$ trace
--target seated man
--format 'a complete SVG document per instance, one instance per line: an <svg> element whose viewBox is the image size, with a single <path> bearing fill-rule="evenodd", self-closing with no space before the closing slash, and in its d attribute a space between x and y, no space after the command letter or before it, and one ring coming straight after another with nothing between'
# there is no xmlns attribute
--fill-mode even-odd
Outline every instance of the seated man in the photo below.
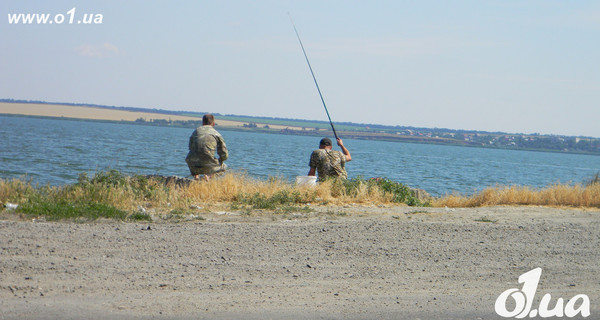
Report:
<svg viewBox="0 0 600 320"><path fill-rule="evenodd" d="M309 163L310 169L307 176L315 176L315 171L318 175L318 180L322 181L330 177L337 177L345 179L347 178L347 173L345 169L345 163L352 160L350 153L347 148L343 145L343 141L339 138L337 138L337 143L342 150L341 152L332 150L332 144L331 140L327 138L323 138L320 142L318 149L312 152Z"/></svg>
<svg viewBox="0 0 600 320"><path fill-rule="evenodd" d="M186 158L187 163L191 174L195 180L199 180L199 175L203 174L206 181L210 179L213 174L224 172L227 167L223 162L228 159L228 151L224 140L220 133L214 129L215 122L213 114L205 114L203 117L203 125L194 131L189 140L189 152ZM218 154L219 158L215 158L215 152Z"/></svg>

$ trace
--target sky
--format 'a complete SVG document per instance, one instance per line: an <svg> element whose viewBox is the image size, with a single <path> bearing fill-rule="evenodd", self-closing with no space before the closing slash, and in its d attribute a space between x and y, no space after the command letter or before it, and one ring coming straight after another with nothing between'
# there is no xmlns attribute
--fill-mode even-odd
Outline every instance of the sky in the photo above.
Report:
<svg viewBox="0 0 600 320"><path fill-rule="evenodd" d="M600 137L600 1L509 0L403 1L240 1L61 1L3 0L0 8L0 98L92 104L316 120L328 120L290 20L291 15L299 33L333 121L420 127ZM54 24L10 23L8 17L18 13L49 14ZM98 23L76 23L91 17Z"/></svg>

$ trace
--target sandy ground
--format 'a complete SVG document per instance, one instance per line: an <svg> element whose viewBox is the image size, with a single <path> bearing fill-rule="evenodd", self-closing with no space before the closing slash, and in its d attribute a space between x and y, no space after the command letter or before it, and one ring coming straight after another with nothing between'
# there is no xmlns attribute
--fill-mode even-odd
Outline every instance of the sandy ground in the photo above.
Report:
<svg viewBox="0 0 600 320"><path fill-rule="evenodd" d="M504 290L522 287L516 281L520 275L539 266L543 271L533 307L537 307L542 296L551 292L553 307L559 297L566 301L578 294L586 294L591 302L591 319L600 319L600 210L562 209L534 207L495 207L468 209L389 207L322 207L311 213L275 215L269 214L236 215L225 212L207 213L199 220L176 222L129 223L109 221L88 223L21 221L5 213L0 221L0 319L501 319L494 311L495 300Z"/></svg>
<svg viewBox="0 0 600 320"><path fill-rule="evenodd" d="M169 120L192 120L197 121L202 119L195 117L172 115L162 114L156 113L140 112L91 107L50 104L40 104L12 103L0 102L0 114L35 116L81 119L120 121L134 121L140 118L144 118L147 122L154 119ZM229 127L242 127L247 122L221 120L216 116L216 122L218 126ZM302 130L302 128L276 125L271 124L269 128L276 129Z"/></svg>

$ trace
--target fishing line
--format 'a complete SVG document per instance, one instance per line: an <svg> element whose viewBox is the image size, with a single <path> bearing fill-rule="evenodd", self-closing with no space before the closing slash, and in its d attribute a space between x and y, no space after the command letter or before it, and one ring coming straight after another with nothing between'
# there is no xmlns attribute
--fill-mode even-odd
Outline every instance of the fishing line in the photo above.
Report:
<svg viewBox="0 0 600 320"><path fill-rule="evenodd" d="M324 107L331 126L333 132L336 139L337 141L338 137L337 134L335 130L334 126L327 108L323 97L319 86L310 63L304 47L298 32L291 16L292 15L288 13L291 22L298 39L300 44L307 63L313 79L318 91L321 100Z"/></svg>

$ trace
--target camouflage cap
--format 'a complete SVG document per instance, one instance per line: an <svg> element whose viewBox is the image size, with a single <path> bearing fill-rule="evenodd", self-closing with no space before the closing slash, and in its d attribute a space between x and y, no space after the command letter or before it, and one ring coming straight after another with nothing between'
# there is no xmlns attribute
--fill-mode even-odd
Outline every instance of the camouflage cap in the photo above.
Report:
<svg viewBox="0 0 600 320"><path fill-rule="evenodd" d="M321 138L320 145L328 146L332 146L332 143L330 139L328 138L323 138L322 140Z"/></svg>

